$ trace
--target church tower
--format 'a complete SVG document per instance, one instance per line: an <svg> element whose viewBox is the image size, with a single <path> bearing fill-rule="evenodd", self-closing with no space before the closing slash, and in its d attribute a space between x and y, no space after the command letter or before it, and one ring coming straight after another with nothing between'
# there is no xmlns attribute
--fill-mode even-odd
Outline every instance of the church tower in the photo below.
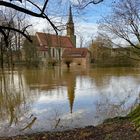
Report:
<svg viewBox="0 0 140 140"><path fill-rule="evenodd" d="M74 26L72 12L71 7L70 5L69 12L69 16L67 24L67 36L70 37L71 40L74 46L76 47L76 36L74 34L75 30L74 32Z"/></svg>

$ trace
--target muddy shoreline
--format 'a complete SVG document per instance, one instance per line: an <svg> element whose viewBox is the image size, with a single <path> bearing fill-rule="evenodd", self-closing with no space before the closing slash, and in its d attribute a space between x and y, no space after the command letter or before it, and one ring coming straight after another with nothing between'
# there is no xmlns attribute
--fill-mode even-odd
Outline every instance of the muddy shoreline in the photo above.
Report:
<svg viewBox="0 0 140 140"><path fill-rule="evenodd" d="M109 119L107 120L103 123L95 127L93 126L88 126L84 128L77 128L70 130L55 132L46 132L36 133L30 134L11 137L0 138L0 140L140 140L140 130L137 129L134 123L133 123L127 119L122 119L119 118L115 119Z"/></svg>

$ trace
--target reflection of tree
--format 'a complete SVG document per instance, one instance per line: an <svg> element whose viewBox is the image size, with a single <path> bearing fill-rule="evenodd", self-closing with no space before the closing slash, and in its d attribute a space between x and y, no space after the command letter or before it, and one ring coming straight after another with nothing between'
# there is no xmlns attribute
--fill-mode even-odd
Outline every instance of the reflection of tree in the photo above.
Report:
<svg viewBox="0 0 140 140"><path fill-rule="evenodd" d="M25 127L20 130L23 131L29 128L30 130L35 122L36 122L37 118L38 117L34 117L31 121L31 122L28 123Z"/></svg>
<svg viewBox="0 0 140 140"><path fill-rule="evenodd" d="M133 73L135 73L135 75L133 75L133 77L137 77L137 74L139 74L139 71L135 70L137 69L131 68L127 69L122 67L123 68L118 67L120 68L97 68L91 69L93 70L89 72L89 75L92 79L91 83L92 82L93 82L97 85L95 86L102 87L106 86L106 84L110 84L107 82L111 82L109 80L111 76L116 77L132 76L132 74Z"/></svg>
<svg viewBox="0 0 140 140"><path fill-rule="evenodd" d="M60 68L56 69L55 69L50 68L46 70L44 69L45 70L41 69L43 70L37 69L30 69L24 70L24 76L26 84L28 85L30 89L34 89L47 90L45 91L52 89L57 85L61 86L63 82L62 78L61 80L61 74L62 76L61 70Z"/></svg>
<svg viewBox="0 0 140 140"><path fill-rule="evenodd" d="M96 117L102 118L100 119L102 120L106 118L110 118L115 117L119 115L120 116L125 116L132 108L136 103L138 99L139 98L135 98L135 101L129 105L128 104L131 99L132 97L133 99L133 95L134 91L129 91L131 92L126 91L127 93L127 94L123 99L122 97L120 98L119 96L115 95L113 96L115 97L117 102L111 100L113 99L109 97L108 94L101 94L101 99L103 100L99 100L95 103L96 109Z"/></svg>
<svg viewBox="0 0 140 140"><path fill-rule="evenodd" d="M26 101L25 101L27 97L26 97L24 93L22 79L21 74L18 74L17 77L14 75L16 73L9 71L8 72L9 74L6 73L2 71L2 73L0 75L0 88L1 86L0 95L0 120L6 121L7 119L9 122L10 127L13 123L17 124L19 120L26 112Z"/></svg>

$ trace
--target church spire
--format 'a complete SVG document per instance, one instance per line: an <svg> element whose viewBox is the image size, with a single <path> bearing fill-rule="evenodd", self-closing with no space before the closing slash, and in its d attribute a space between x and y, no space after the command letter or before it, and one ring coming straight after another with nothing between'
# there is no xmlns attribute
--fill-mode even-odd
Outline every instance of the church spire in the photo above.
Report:
<svg viewBox="0 0 140 140"><path fill-rule="evenodd" d="M71 7L70 5L69 10L69 18L68 23L73 23L73 19Z"/></svg>
<svg viewBox="0 0 140 140"><path fill-rule="evenodd" d="M76 47L76 37L74 33L75 32L74 29L74 25L73 20L72 9L70 5L69 10L69 15L67 25L67 35L71 40L74 46Z"/></svg>

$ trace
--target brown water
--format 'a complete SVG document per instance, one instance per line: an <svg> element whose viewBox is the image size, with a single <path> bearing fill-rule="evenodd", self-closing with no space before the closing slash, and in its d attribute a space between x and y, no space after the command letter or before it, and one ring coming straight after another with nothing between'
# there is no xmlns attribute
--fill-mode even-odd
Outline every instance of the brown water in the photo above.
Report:
<svg viewBox="0 0 140 140"><path fill-rule="evenodd" d="M0 137L5 136L16 135L20 134L37 132L46 131L51 131L68 129L78 127L83 127L89 125L97 125L107 118L114 117L120 115L126 115L133 107L133 106L139 102L140 84L140 69L128 68L95 68L85 69L80 67L78 67L69 69L57 67L53 69L17 69L13 71L0 71Z"/></svg>

